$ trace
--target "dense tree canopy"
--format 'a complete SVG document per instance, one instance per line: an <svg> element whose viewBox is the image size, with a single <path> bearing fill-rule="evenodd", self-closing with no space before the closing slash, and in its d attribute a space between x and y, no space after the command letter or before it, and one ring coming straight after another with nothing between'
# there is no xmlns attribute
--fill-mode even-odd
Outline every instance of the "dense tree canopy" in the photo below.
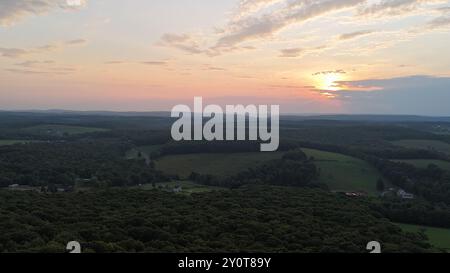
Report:
<svg viewBox="0 0 450 273"><path fill-rule="evenodd" d="M80 193L56 194L45 194L0 190L0 252L64 252L66 243L73 240L80 241L85 252L366 252L366 243L375 240L382 242L384 252L417 252L430 251L429 247L419 235L404 233L362 202L318 190L283 187L259 186L247 186L239 189L208 192L187 196L155 190L151 191L121 189Z"/></svg>

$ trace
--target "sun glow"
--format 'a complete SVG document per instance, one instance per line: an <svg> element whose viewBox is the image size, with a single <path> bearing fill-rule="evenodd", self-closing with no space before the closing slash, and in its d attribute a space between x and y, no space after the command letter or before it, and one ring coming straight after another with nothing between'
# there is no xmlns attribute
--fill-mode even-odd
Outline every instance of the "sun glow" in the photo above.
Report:
<svg viewBox="0 0 450 273"><path fill-rule="evenodd" d="M339 86L338 82L343 80L342 79L341 76L337 74L326 74L328 75L324 75L320 80L320 84L319 88L323 90L330 91L337 91L341 90L340 86Z"/></svg>

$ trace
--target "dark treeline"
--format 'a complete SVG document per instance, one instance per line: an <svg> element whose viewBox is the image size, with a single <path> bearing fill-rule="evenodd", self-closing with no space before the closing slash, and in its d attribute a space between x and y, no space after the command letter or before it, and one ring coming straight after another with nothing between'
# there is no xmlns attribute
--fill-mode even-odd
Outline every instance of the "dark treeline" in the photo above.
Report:
<svg viewBox="0 0 450 273"><path fill-rule="evenodd" d="M317 190L283 187L247 186L234 190L224 190L194 194L190 196L173 194L155 190L148 191L140 190L115 189L78 193L56 194L42 194L30 192L15 192L0 190L0 252L64 252L67 242L75 240L81 243L83 252L203 252L261 252L265 253L286 252L304 253L315 252L367 252L366 243L375 240L383 244L383 252L420 252L433 251L420 234L403 233L400 228L380 217L379 213L371 209L363 202Z"/></svg>
<svg viewBox="0 0 450 273"><path fill-rule="evenodd" d="M85 134L83 138L98 139L113 139L118 141L131 143L137 146L156 145L166 144L171 138L169 133L165 130L144 130L131 129L127 130L112 130L108 131ZM76 139L81 138L78 136L73 136L72 139Z"/></svg>
<svg viewBox="0 0 450 273"><path fill-rule="evenodd" d="M365 148L357 149L365 154L377 156L377 157L387 159L435 159L439 160L450 161L450 157L446 154L430 150L418 149L410 149L396 146L392 148L381 149Z"/></svg>
<svg viewBox="0 0 450 273"><path fill-rule="evenodd" d="M297 129L283 130L281 134L284 138L290 138L305 142L326 144L349 147L367 148L368 147L380 149L391 148L394 146L390 141L406 139L430 139L448 141L448 137L436 135L431 133L410 128L397 124L388 125L381 123L366 123L355 125L354 123L334 124L331 122L321 125L317 122L312 124L305 124L299 123Z"/></svg>
<svg viewBox="0 0 450 273"><path fill-rule="evenodd" d="M172 142L166 145L160 149L161 155L182 154L205 153L228 153L251 152L260 152L261 146L261 141L183 141L181 142ZM286 151L294 149L299 148L299 144L294 141L281 141L279 147L278 151Z"/></svg>
<svg viewBox="0 0 450 273"><path fill-rule="evenodd" d="M124 160L125 151L131 148L131 144L114 141L85 141L82 140L71 142L33 143L22 145L0 146L0 187L5 187L12 184L35 186L46 186L53 184L74 185L78 179L89 180L93 186L103 185L108 186L121 186L141 184L163 181L167 178L159 172L154 169L152 165L148 166L144 161L132 160Z"/></svg>
<svg viewBox="0 0 450 273"><path fill-rule="evenodd" d="M89 127L95 127L113 130L137 130L135 129L144 130L156 129L159 130L166 130L171 127L172 121L168 115L161 114L161 115L131 115L103 112L89 112L85 113L79 112L63 112L59 113L45 112L0 112L0 129L11 129L11 133L14 129L17 133L21 129L33 126L47 124L63 125Z"/></svg>
<svg viewBox="0 0 450 273"><path fill-rule="evenodd" d="M433 204L425 200L404 200L396 198L388 198L386 199L374 201L371 207L392 221L395 222L411 224L446 228L450 228L450 207L443 203L437 204Z"/></svg>

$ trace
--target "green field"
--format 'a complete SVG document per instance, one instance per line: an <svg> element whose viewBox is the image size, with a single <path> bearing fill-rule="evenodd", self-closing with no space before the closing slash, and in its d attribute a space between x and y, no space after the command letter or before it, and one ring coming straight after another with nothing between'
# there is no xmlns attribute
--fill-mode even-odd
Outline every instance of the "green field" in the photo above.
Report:
<svg viewBox="0 0 450 273"><path fill-rule="evenodd" d="M395 159L392 161L402 162L410 164L415 166L418 168L426 168L431 164L437 165L439 168L450 171L450 162L441 160L421 159L400 160L399 160Z"/></svg>
<svg viewBox="0 0 450 273"><path fill-rule="evenodd" d="M21 140L0 140L0 146L4 146L18 144L22 144L27 143L27 141Z"/></svg>
<svg viewBox="0 0 450 273"><path fill-rule="evenodd" d="M267 161L281 158L284 152L276 152L274 153L243 153L221 154L197 154L175 155L166 156L156 161L156 168L168 174L178 174L180 178L185 179L193 172L216 175L222 177L236 174L249 168L258 166ZM377 194L376 182L382 176L374 167L362 160L340 154L308 149L302 149L307 155L314 158L316 166L320 169L321 173L319 182L327 184L331 190L348 191L364 191L370 194Z"/></svg>
<svg viewBox="0 0 450 273"><path fill-rule="evenodd" d="M225 188L210 186L202 185L198 184L188 181L172 181L174 182L157 183L155 184L156 188L169 191L176 187L181 186L183 191L179 192L183 194L188 194L206 192L216 190L224 190ZM152 184L148 184L140 186L136 187L145 190L150 190L154 189Z"/></svg>
<svg viewBox="0 0 450 273"><path fill-rule="evenodd" d="M281 158L283 154L282 152L267 153L260 153L254 152L252 153L232 153L224 154L220 153L212 154L196 154L174 155L166 156L156 161L156 168L168 174L177 174L182 178L187 178L193 171L201 174L209 174L216 175L220 177L224 177L236 174L249 168L250 167L255 167L267 161Z"/></svg>
<svg viewBox="0 0 450 273"><path fill-rule="evenodd" d="M341 154L309 149L301 149L310 157L314 157L315 164L320 169L321 173L319 181L328 185L331 190L348 191L364 191L370 194L377 194L376 185L377 180L382 177L381 173L374 167L362 160ZM387 184L386 179L385 182Z"/></svg>
<svg viewBox="0 0 450 273"><path fill-rule="evenodd" d="M440 228L428 227L416 225L404 224L396 224L399 226L405 231L410 232L416 233L422 231L424 231L428 238L430 243L431 244L437 248L442 249L450 250L450 229Z"/></svg>
<svg viewBox="0 0 450 273"><path fill-rule="evenodd" d="M397 141L393 141L392 143L406 148L417 149L424 149L429 150L450 154L450 144L447 143L442 141L432 140L401 140Z"/></svg>
<svg viewBox="0 0 450 273"><path fill-rule="evenodd" d="M65 125L37 125L39 126L35 126L24 128L22 130L27 133L43 135L72 135L90 133L107 131L107 129L90 127L71 126Z"/></svg>

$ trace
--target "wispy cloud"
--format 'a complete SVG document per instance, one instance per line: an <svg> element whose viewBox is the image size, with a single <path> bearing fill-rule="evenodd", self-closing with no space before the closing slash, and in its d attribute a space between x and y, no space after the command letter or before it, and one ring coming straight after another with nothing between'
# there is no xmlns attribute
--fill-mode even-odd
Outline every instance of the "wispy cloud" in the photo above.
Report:
<svg viewBox="0 0 450 273"><path fill-rule="evenodd" d="M209 71L225 71L228 69L221 67L215 66L208 64L204 64L202 70Z"/></svg>
<svg viewBox="0 0 450 273"><path fill-rule="evenodd" d="M267 37L274 34L291 25L301 23L314 18L333 12L348 8L353 7L366 1L367 0L348 0L334 1L330 0L314 1L303 1L298 0L294 1L285 1L285 6L272 12L257 17L253 16L249 16L237 21L233 21L226 28L226 32L221 36L214 47L218 48L234 46L238 44L249 40Z"/></svg>
<svg viewBox="0 0 450 273"><path fill-rule="evenodd" d="M139 61L121 60L112 60L110 61L105 61L104 64L107 65L113 65L132 64L137 64L151 66L165 66L169 64L169 62L165 60L153 60Z"/></svg>
<svg viewBox="0 0 450 273"><path fill-rule="evenodd" d="M426 28L432 30L445 27L449 27L450 25L450 15L444 15L434 19L427 23Z"/></svg>
<svg viewBox="0 0 450 273"><path fill-rule="evenodd" d="M160 41L156 45L162 46L173 47L190 54L196 54L205 53L205 50L202 49L198 43L190 35L184 34L177 34L167 33L162 36Z"/></svg>
<svg viewBox="0 0 450 273"><path fill-rule="evenodd" d="M281 48L279 57L286 58L292 58L305 56L305 55L313 53L319 53L323 51L328 49L331 45L321 45L319 46L307 48L290 48L282 49Z"/></svg>
<svg viewBox="0 0 450 273"><path fill-rule="evenodd" d="M13 68L5 69L5 71L12 73L18 74L29 75L67 75L76 72L77 70L76 68L66 67L52 67L54 68L40 69L20 68Z"/></svg>
<svg viewBox="0 0 450 273"><path fill-rule="evenodd" d="M262 9L275 3L281 2L284 0L240 0L236 9L234 13L234 19L238 19L246 16L253 13L257 12Z"/></svg>
<svg viewBox="0 0 450 273"><path fill-rule="evenodd" d="M446 13L446 7L435 7L449 1L438 0L326 0L241 0L232 14L232 18L227 24L208 36L208 40L204 39L203 35L177 34L166 34L162 36L158 45L175 48L189 54L204 54L210 56L216 56L226 53L243 51L254 40L265 40L273 38L280 32L290 27L300 25L309 21L318 20L326 16L348 10L347 20L360 20L366 16L394 16L399 14L414 15L423 8L429 11L438 10L442 13ZM309 53L319 52L335 46L339 43L377 33L388 33L393 31L366 29L341 34L328 44L320 47L296 46L280 50L280 57L290 58L303 56ZM449 19L443 15L428 24L427 29L438 28L447 25ZM408 32L408 28L403 28L403 32Z"/></svg>
<svg viewBox="0 0 450 273"><path fill-rule="evenodd" d="M361 31L357 31L343 34L338 37L339 40L347 40L356 38L367 35L374 33L376 31L370 30L363 30Z"/></svg>
<svg viewBox="0 0 450 273"><path fill-rule="evenodd" d="M70 40L65 42L66 45L73 46L85 45L89 42L85 39L73 39L75 40Z"/></svg>
<svg viewBox="0 0 450 273"><path fill-rule="evenodd" d="M155 66L162 66L167 64L167 62L165 61L144 61L139 63L142 63L140 64Z"/></svg>
<svg viewBox="0 0 450 273"><path fill-rule="evenodd" d="M337 74L344 74L348 73L344 70L342 69L337 69L335 70L321 71L313 73L312 75L315 76L320 75Z"/></svg>
<svg viewBox="0 0 450 273"><path fill-rule="evenodd" d="M26 61L14 64L17 66L28 67L33 67L37 66L42 65L54 64L56 62L49 60L45 60L47 61Z"/></svg>
<svg viewBox="0 0 450 273"><path fill-rule="evenodd" d="M302 48L288 48L280 50L280 57L297 57L301 55L304 51L304 49Z"/></svg>
<svg viewBox="0 0 450 273"><path fill-rule="evenodd" d="M445 3L448 1L442 0L384 0L378 1L370 1L365 5L360 7L358 13L363 16L373 15L374 16L388 16L399 15L411 12L420 8L423 4L438 3Z"/></svg>
<svg viewBox="0 0 450 273"><path fill-rule="evenodd" d="M28 55L41 53L50 52L57 50L63 49L68 46L81 46L86 44L88 40L82 39L73 40L61 42L56 42L43 45L32 48L10 48L0 47L0 56L10 58L20 58Z"/></svg>
<svg viewBox="0 0 450 273"><path fill-rule="evenodd" d="M41 15L56 10L74 10L79 9L87 5L87 0L80 0L80 5L72 6L74 5L69 5L67 0L0 0L0 26L10 26L20 21L29 16L36 15Z"/></svg>
<svg viewBox="0 0 450 273"><path fill-rule="evenodd" d="M0 56L10 58L18 58L26 55L30 52L26 50L19 48L4 48L0 47Z"/></svg>

